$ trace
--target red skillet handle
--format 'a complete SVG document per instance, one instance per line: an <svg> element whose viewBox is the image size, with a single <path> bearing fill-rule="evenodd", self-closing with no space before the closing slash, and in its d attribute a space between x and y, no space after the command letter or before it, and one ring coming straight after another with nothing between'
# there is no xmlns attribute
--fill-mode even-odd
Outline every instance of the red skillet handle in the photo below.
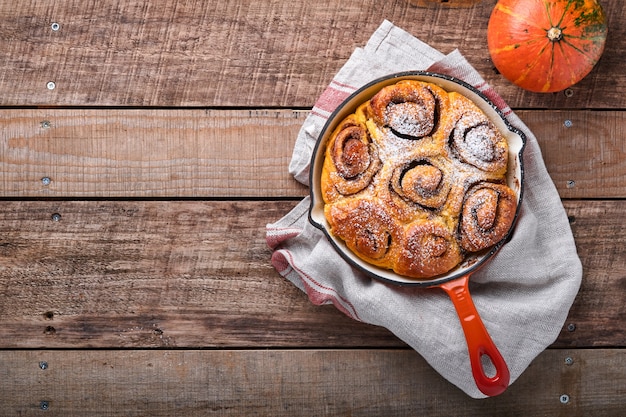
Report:
<svg viewBox="0 0 626 417"><path fill-rule="evenodd" d="M454 305L460 320L466 338L472 371L477 386L482 393L488 396L495 396L504 392L508 386L510 379L508 366L489 335L475 307L470 295L468 286L469 274L461 278L439 285L450 297ZM495 375L491 377L487 376L481 362L481 357L487 354L496 370Z"/></svg>

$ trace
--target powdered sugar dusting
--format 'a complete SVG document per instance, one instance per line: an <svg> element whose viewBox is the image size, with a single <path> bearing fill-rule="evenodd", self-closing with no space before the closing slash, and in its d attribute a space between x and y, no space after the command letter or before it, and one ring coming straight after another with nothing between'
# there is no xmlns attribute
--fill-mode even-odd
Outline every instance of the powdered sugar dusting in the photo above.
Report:
<svg viewBox="0 0 626 417"><path fill-rule="evenodd" d="M487 125L479 125L467 131L465 135L465 144L472 155L483 161L492 161L495 157L495 150L493 140L490 136L491 130Z"/></svg>
<svg viewBox="0 0 626 417"><path fill-rule="evenodd" d="M389 127L400 134L410 136L416 138L421 138L431 133L434 127L434 111L425 107L419 103L407 102L401 103L390 103L387 108L385 114L385 120Z"/></svg>
<svg viewBox="0 0 626 417"><path fill-rule="evenodd" d="M482 111L468 99L456 93L449 93L448 97L437 96L432 109L417 101L388 102L383 120L379 119L368 103L361 106L352 116L365 130L372 149L369 153L378 164L368 175L368 183L358 191L347 194L340 191L349 188L341 182L350 183L351 179L330 177L339 193L335 200L327 202L325 213L331 227L331 233L345 241L346 245L361 258L376 265L392 269L398 274L419 278L433 277L445 273L461 263L466 254L460 244L463 232L459 225L465 202L465 193L476 184L486 182L505 183L507 158L506 141ZM473 204L478 204L479 216L486 227L495 214L489 210L497 210L498 198L494 203L484 196L476 195ZM432 90L414 95L434 97Z"/></svg>

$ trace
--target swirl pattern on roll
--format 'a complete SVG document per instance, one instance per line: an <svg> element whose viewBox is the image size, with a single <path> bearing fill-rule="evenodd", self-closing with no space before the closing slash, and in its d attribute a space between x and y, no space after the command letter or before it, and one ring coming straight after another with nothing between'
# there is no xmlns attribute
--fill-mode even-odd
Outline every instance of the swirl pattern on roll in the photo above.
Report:
<svg viewBox="0 0 626 417"><path fill-rule="evenodd" d="M384 88L370 100L373 117L378 124L389 127L396 135L404 138L417 139L431 135L435 131L439 116L439 97L445 97L439 88L433 85L416 81L401 81L393 85Z"/></svg>
<svg viewBox="0 0 626 417"><path fill-rule="evenodd" d="M462 263L472 253L481 251L499 242L508 232L516 212L517 196L506 184L508 149L506 138L472 101L458 93L448 92L436 85L420 81L401 81L380 90L341 122L327 141L321 183L330 234L343 241L354 254L367 262L405 276L419 279L432 278L450 271Z"/></svg>
<svg viewBox="0 0 626 417"><path fill-rule="evenodd" d="M377 148L372 142L367 128L354 117L349 117L334 131L332 143L327 148L327 160L333 163L329 175L336 191L340 194L345 196L354 194L366 188L371 182L373 177L377 172L380 166L380 161Z"/></svg>
<svg viewBox="0 0 626 417"><path fill-rule="evenodd" d="M432 158L426 159L415 160L397 167L393 171L390 184L394 192L407 201L418 204L424 208L433 209L438 209L446 202L451 186L450 178L446 178L449 170L445 168L443 164Z"/></svg>
<svg viewBox="0 0 626 417"><path fill-rule="evenodd" d="M500 173L505 172L507 167L508 147L506 139L478 107L468 99L458 94L453 94L452 106L460 116L456 121L454 128L450 135L450 146L460 159L484 171Z"/></svg>
<svg viewBox="0 0 626 417"><path fill-rule="evenodd" d="M456 266L462 259L461 250L453 235L444 223L436 220L421 219L409 225L406 229L402 246L395 269L399 274L411 276L416 278L431 277L447 272Z"/></svg>
<svg viewBox="0 0 626 417"><path fill-rule="evenodd" d="M517 204L515 195L509 187L502 184L495 184L487 182L481 182L467 191L463 205L460 224L460 244L466 251L475 252L491 247L503 239L511 227L515 214Z"/></svg>
<svg viewBox="0 0 626 417"><path fill-rule="evenodd" d="M398 224L383 206L374 200L358 199L346 199L337 204L325 207L327 217L335 234L342 237L348 247L367 261L376 265L385 264L393 253L392 248L399 244L401 230Z"/></svg>

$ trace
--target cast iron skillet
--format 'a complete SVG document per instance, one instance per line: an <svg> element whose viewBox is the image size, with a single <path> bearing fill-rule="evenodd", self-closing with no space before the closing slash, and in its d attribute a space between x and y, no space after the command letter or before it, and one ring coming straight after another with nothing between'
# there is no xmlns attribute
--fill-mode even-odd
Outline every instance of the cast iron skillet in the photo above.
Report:
<svg viewBox="0 0 626 417"><path fill-rule="evenodd" d="M491 258L505 243L513 229L512 225L505 237L491 249L468 258L460 266L445 274L429 279L416 279L400 276L392 271L377 267L362 260L351 252L342 241L329 233L329 226L324 215L324 203L321 191L321 173L327 141L338 124L361 104L373 96L382 88L405 79L417 80L431 82L450 92L455 91L469 98L482 110L507 138L509 151L507 182L517 195L518 202L515 219L517 219L521 203L523 186L523 173L522 154L526 139L524 134L509 123L499 109L485 96L475 88L461 80L445 75L430 72L414 71L393 74L370 82L349 96L330 116L321 133L316 144L311 161L310 180L311 205L309 212L309 219L312 224L323 231L333 246L344 259L359 270L373 278L399 285L441 288L449 295L459 317L466 339L473 376L480 391L488 396L495 396L505 391L509 384L510 376L507 365L488 333L476 309L469 293L468 284L470 275ZM481 360L482 356L487 356L495 369L495 375L487 375Z"/></svg>

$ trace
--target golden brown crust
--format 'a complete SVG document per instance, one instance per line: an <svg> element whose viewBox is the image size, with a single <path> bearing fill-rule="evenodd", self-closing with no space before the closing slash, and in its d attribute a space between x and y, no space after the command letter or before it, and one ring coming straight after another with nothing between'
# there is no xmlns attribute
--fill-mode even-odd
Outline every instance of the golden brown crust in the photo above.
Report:
<svg viewBox="0 0 626 417"><path fill-rule="evenodd" d="M385 207L375 200L354 198L343 200L337 204L325 206L325 213L334 233L342 238L348 247L366 261L379 266L386 266L392 263L395 256L396 248L400 244L401 227Z"/></svg>
<svg viewBox="0 0 626 417"><path fill-rule="evenodd" d="M515 215L516 207L516 196L508 186L486 182L475 185L467 192L463 206L460 227L460 244L466 251L476 252L492 246L504 238L511 226Z"/></svg>
<svg viewBox="0 0 626 417"><path fill-rule="evenodd" d="M421 158L412 160L410 162L399 165L394 168L390 182L391 189L401 198L410 203L416 204L422 207L432 209L440 209L446 201L452 185L450 167L442 160L434 158Z"/></svg>
<svg viewBox="0 0 626 417"><path fill-rule="evenodd" d="M426 278L445 273L459 264L462 259L461 251L456 240L444 223L434 220L421 219L409 225L405 232L402 248L395 260L394 268L397 273L416 278Z"/></svg>
<svg viewBox="0 0 626 417"><path fill-rule="evenodd" d="M328 140L322 174L322 190L325 203L325 214L330 226L330 233L344 241L350 250L366 262L392 270L401 275L416 278L430 278L448 272L460 263L468 252L480 251L500 241L509 229L515 214L517 201L514 192L505 184L508 150L506 139L480 109L467 98L457 93L449 93L434 84L417 81L401 81L382 89L339 124Z"/></svg>
<svg viewBox="0 0 626 417"><path fill-rule="evenodd" d="M457 93L450 93L452 105L452 112L455 116L453 128L450 134L450 146L453 152L458 159L483 171L498 174L504 174L507 168L508 146L506 139L480 109L469 99Z"/></svg>
<svg viewBox="0 0 626 417"><path fill-rule="evenodd" d="M372 111L372 116L379 125L386 126L393 130L399 136L408 136L412 138L420 138L431 135L435 127L436 119L436 100L429 88L423 88L423 83L411 81L404 81L384 88L370 100Z"/></svg>
<svg viewBox="0 0 626 417"><path fill-rule="evenodd" d="M367 187L380 167L380 161L377 148L372 142L368 131L362 118L351 114L336 128L327 147L322 179L323 187L322 191L326 202L331 202L342 196L348 196L359 192Z"/></svg>

